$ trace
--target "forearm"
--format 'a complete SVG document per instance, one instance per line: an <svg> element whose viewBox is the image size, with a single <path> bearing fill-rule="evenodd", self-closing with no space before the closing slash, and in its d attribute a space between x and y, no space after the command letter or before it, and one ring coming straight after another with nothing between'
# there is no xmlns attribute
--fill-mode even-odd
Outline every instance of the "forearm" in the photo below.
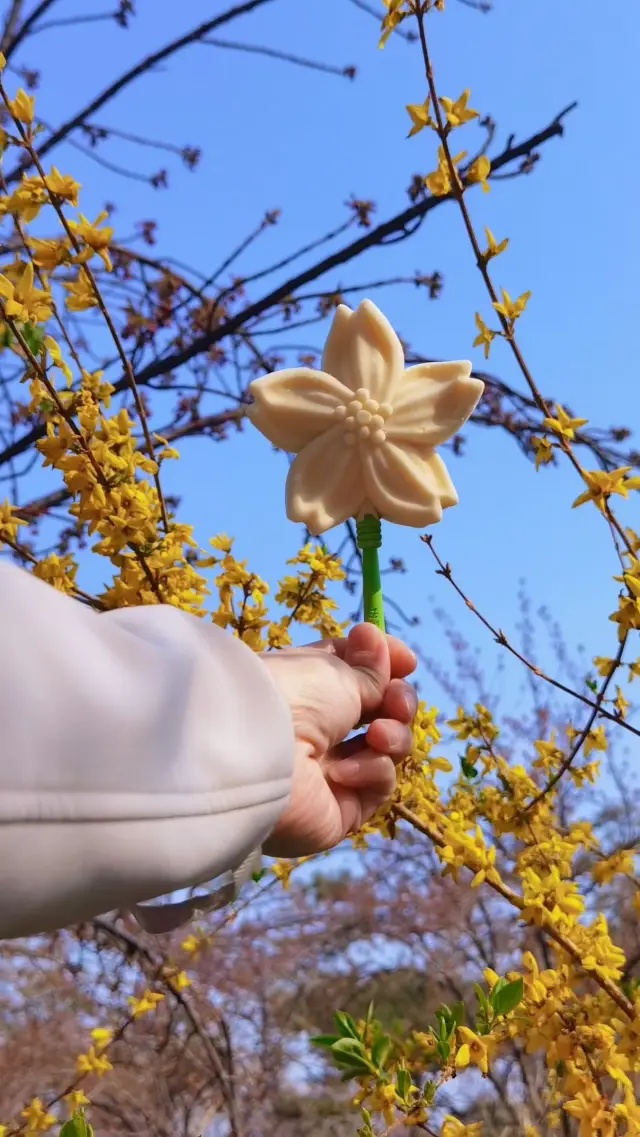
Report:
<svg viewBox="0 0 640 1137"><path fill-rule="evenodd" d="M20 935L63 925L210 879L237 864L266 837L287 801L294 738L289 713L261 661L242 644L203 621L162 605L98 615L10 565L0 565L0 708L2 727L0 762L0 936Z"/></svg>

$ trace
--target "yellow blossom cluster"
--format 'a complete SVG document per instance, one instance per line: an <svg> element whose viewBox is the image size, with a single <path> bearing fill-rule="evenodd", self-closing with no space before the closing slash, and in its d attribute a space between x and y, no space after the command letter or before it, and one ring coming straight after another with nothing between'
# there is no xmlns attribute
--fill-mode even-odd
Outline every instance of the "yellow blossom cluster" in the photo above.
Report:
<svg viewBox="0 0 640 1137"><path fill-rule="evenodd" d="M324 638L341 636L347 624L336 621L337 602L326 593L327 583L344 580L345 573L338 559L319 546L306 545L287 563L297 567L297 573L285 575L279 582L274 601L286 612L278 619L271 619L265 602L270 589L265 580L248 570L246 561L239 561L233 553L233 540L223 533L209 540L215 552L195 561L200 570L214 566L218 569L214 579L220 602L212 617L217 625L230 631L256 651L281 648L291 643L291 627L294 622L314 628Z"/></svg>
<svg viewBox="0 0 640 1137"><path fill-rule="evenodd" d="M389 1037L385 1069L357 1076L365 1124L359 1133L371 1137L374 1116L379 1113L386 1128L404 1115L405 1122L427 1119L439 1087L455 1072L473 1065L486 1074L506 1043L518 1038L528 1054L543 1049L548 1069L548 1109L579 1118L582 1135L640 1133L632 1074L640 1072L640 996L626 994L620 985L625 967L624 952L612 941L604 914L587 917L586 900L574 875L577 856L593 856L592 879L602 886L621 876L634 880L635 849L625 848L603 856L588 822L577 821L563 828L555 812L555 788L540 797L540 779L553 774L566 758L554 735L536 740L529 768L500 754L500 732L489 709L478 703L470 713L461 708L446 725L464 747L458 776L442 793L435 774L452 772L450 763L431 752L443 741L437 710L420 705L414 725L414 751L402 766L394 800L366 825L353 841L363 845L374 833L393 838L398 818L405 818L432 840L446 875L492 889L516 910L517 919L546 933L550 966L543 967L529 950L522 955L521 966L502 979L488 969L483 975L488 988L472 1025L451 1018L445 1034L433 1027L402 1040ZM584 734L586 755L607 749L607 738L601 723ZM382 1050L371 1023L362 1031L365 1058ZM449 1114L440 1132L461 1135L465 1127ZM579 732L569 722L565 730L570 745ZM430 1100L418 1086L427 1071ZM498 866L497 845L503 850ZM582 769L594 766L583 760ZM610 1089L603 1094L603 1079Z"/></svg>

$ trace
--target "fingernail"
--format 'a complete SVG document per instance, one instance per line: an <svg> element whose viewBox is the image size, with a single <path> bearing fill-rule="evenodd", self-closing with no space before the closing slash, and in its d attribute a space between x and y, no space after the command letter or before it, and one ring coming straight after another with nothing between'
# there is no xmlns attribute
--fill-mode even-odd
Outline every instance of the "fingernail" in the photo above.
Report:
<svg viewBox="0 0 640 1137"><path fill-rule="evenodd" d="M362 774L362 760L355 758L348 758L335 763L335 765L331 771L332 778L343 783L347 784L359 781Z"/></svg>
<svg viewBox="0 0 640 1137"><path fill-rule="evenodd" d="M386 725L386 740L387 746L393 754L402 751L408 753L412 750L412 739L411 732L409 727L393 720L389 720Z"/></svg>
<svg viewBox="0 0 640 1137"><path fill-rule="evenodd" d="M418 707L418 700L417 695L412 689L406 696L406 703L408 715L412 718L415 717Z"/></svg>
<svg viewBox="0 0 640 1137"><path fill-rule="evenodd" d="M369 650L356 650L351 652L349 661L351 666L355 667L359 667L363 669L371 669L375 664L375 655Z"/></svg>

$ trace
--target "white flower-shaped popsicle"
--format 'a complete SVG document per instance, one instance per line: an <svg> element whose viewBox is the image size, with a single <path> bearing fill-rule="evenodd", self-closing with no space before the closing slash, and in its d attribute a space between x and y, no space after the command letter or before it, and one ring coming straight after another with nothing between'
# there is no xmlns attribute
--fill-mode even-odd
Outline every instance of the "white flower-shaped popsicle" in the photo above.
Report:
<svg viewBox="0 0 640 1137"><path fill-rule="evenodd" d="M406 526L423 527L441 520L442 510L457 503L458 496L444 464L434 449L456 433L472 413L485 387L481 381L471 377L470 361L424 363L405 369L401 343L388 321L371 301L365 300L353 311L343 304L337 307L325 345L321 370L299 367L277 371L252 382L248 388L254 400L246 412L253 423L274 445L296 455L286 481L286 512L290 520L304 523L315 536L350 518L371 514Z"/></svg>

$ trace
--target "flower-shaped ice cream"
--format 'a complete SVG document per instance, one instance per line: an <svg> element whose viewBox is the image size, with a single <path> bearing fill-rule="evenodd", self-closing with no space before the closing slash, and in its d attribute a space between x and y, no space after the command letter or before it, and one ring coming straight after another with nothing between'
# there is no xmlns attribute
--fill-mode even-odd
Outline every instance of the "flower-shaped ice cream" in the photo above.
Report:
<svg viewBox="0 0 640 1137"><path fill-rule="evenodd" d="M472 413L483 391L483 382L471 377L470 362L421 363L405 370L401 343L388 321L371 301L364 300L355 311L341 304L336 310L323 352L322 371L302 367L280 370L252 382L249 389L254 400L247 412L253 424L276 446L297 455L291 465L286 485L286 506L288 519L304 523L315 536L348 519L369 513L403 525L421 527L440 521L444 508L457 504L457 494L444 464L433 448L453 436Z"/></svg>

